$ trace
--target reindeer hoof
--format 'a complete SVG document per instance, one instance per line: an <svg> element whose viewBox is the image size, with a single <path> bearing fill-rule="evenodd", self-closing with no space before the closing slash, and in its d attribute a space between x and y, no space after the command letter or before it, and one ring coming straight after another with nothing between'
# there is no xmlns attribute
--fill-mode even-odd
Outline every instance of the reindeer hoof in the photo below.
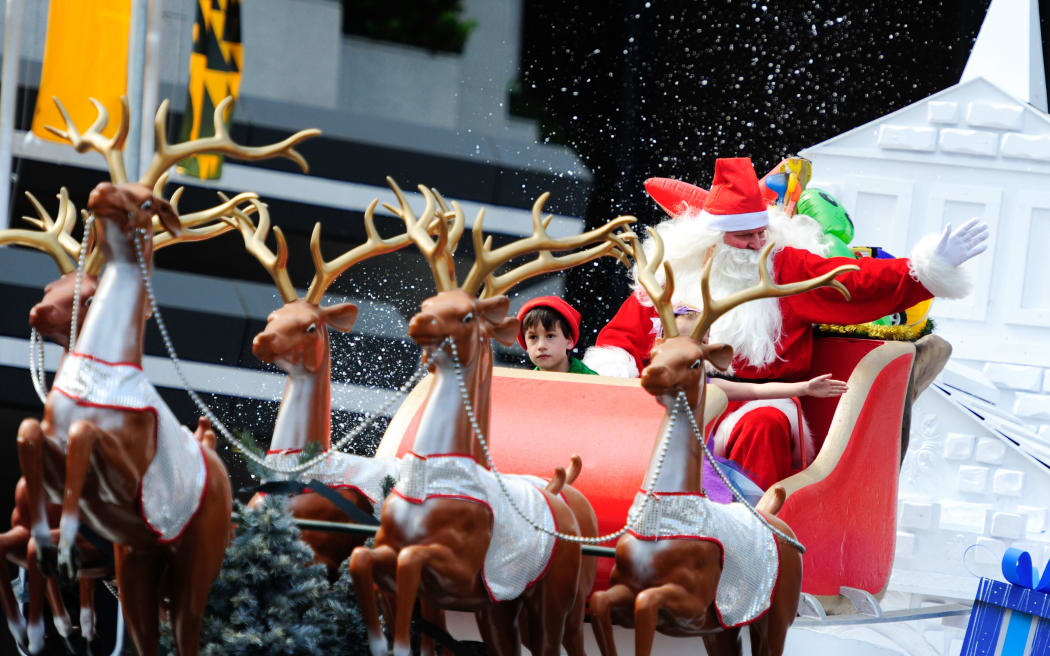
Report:
<svg viewBox="0 0 1050 656"><path fill-rule="evenodd" d="M71 584L77 582L78 573L82 563L80 551L75 543L67 550L59 551L57 564L59 577L64 584Z"/></svg>
<svg viewBox="0 0 1050 656"><path fill-rule="evenodd" d="M38 544L36 551L38 565L42 574L46 577L55 577L58 572L57 562L58 558L58 548L54 545L49 543L47 544Z"/></svg>
<svg viewBox="0 0 1050 656"><path fill-rule="evenodd" d="M90 654L88 642L84 639L78 627L74 627L68 636L62 636L65 647L67 653L73 656L82 656Z"/></svg>

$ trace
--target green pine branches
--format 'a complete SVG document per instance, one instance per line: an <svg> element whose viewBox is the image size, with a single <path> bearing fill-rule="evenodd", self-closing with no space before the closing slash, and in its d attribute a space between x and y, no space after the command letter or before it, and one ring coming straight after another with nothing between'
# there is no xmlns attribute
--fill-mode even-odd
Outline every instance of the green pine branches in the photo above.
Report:
<svg viewBox="0 0 1050 656"><path fill-rule="evenodd" d="M256 656L312 654L368 654L367 636L356 602L346 565L340 566L341 576L335 584L329 585L325 566L310 563L314 554L301 539L281 497L269 496L257 511L237 504L232 518L237 527L235 537L228 549L220 572L212 587L202 629L201 644L203 656ZM161 645L169 652L173 651L168 628Z"/></svg>

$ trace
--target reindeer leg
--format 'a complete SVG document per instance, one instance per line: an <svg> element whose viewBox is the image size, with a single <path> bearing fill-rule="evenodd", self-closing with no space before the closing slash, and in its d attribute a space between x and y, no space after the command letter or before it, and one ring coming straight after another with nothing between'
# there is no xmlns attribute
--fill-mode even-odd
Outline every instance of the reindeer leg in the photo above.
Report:
<svg viewBox="0 0 1050 656"><path fill-rule="evenodd" d="M76 544L76 538L79 527L79 505L84 485L90 466L91 454L103 431L90 421L80 419L71 426L68 438L66 462L66 483L60 523L58 566L61 576L68 581L75 581L80 565L79 549Z"/></svg>
<svg viewBox="0 0 1050 656"><path fill-rule="evenodd" d="M181 656L194 656L198 653L202 621L212 583L218 575L224 558L232 507L230 482L217 455L206 449L204 455L208 471L207 484L200 507L185 529L176 549L170 559L164 588L170 596L169 614L177 653ZM157 610L155 605L153 612L156 618Z"/></svg>
<svg viewBox="0 0 1050 656"><path fill-rule="evenodd" d="M692 594L679 584L667 584L641 591L635 599L635 656L650 656L658 621L659 610L662 608L679 617L703 617L713 601L713 596L709 599L702 599Z"/></svg>
<svg viewBox="0 0 1050 656"><path fill-rule="evenodd" d="M589 604L592 620L592 626L596 641L602 656L617 656L612 627L611 614L614 607L627 607L633 605L635 594L631 589L621 583L612 586L606 590L593 593L590 598Z"/></svg>
<svg viewBox="0 0 1050 656"><path fill-rule="evenodd" d="M411 653L410 634L412 612L416 602L422 569L435 551L439 552L445 547L412 545L402 549L397 555L396 572L396 605L394 615L394 635L393 652L394 656L407 656Z"/></svg>
<svg viewBox="0 0 1050 656"><path fill-rule="evenodd" d="M96 579L81 578L79 582L80 614L79 612L80 630L82 635L86 643L90 644L95 639L94 586ZM90 654L90 647L88 651Z"/></svg>
<svg viewBox="0 0 1050 656"><path fill-rule="evenodd" d="M161 573L164 568L163 558L155 551L137 549L121 545L115 545L115 562L120 601L127 629L140 656L156 656L158 645L158 634Z"/></svg>
<svg viewBox="0 0 1050 656"><path fill-rule="evenodd" d="M27 547L26 556L28 593L29 599L27 612L28 632L28 651L32 654L40 653L44 648L45 629L43 619L43 606L45 598L45 578L40 569L37 550L38 546L35 538L30 538ZM46 579L47 583L55 579ZM61 599L59 594L59 603Z"/></svg>
<svg viewBox="0 0 1050 656"><path fill-rule="evenodd" d="M378 567L396 571L397 563L397 553L388 546L381 546L373 549L363 546L354 549L350 557L348 565L360 609L369 634L369 645L372 656L387 656L387 641L382 632L376 597L377 593L374 578L374 570Z"/></svg>
<svg viewBox="0 0 1050 656"><path fill-rule="evenodd" d="M494 656L521 656L521 639L517 622L521 609L521 604L517 600L497 603L489 605L475 613L478 628L488 653Z"/></svg>
<svg viewBox="0 0 1050 656"><path fill-rule="evenodd" d="M39 421L28 417L21 424L18 431L17 445L20 465L26 484L26 502L30 531L37 543L37 556L40 560L40 570L47 575L53 575L56 569L55 562L56 553L51 541L45 503L44 482L44 467L43 463L46 439Z"/></svg>
<svg viewBox="0 0 1050 656"><path fill-rule="evenodd" d="M740 628L730 629L710 634L706 634L702 637L707 653L711 656L737 656L740 654L739 637Z"/></svg>
<svg viewBox="0 0 1050 656"><path fill-rule="evenodd" d="M11 577L8 566L9 555L22 554L26 548L30 538L28 529L23 526L14 526L10 530L0 536L0 605L3 609L11 635L17 643L24 645L26 641L26 622L22 615L11 584Z"/></svg>
<svg viewBox="0 0 1050 656"><path fill-rule="evenodd" d="M426 599L420 598L420 613L422 618L443 630L447 630L444 611L435 604ZM446 650L437 648L433 639L424 633L421 637L421 644L420 649L422 656L437 656L438 653L445 654Z"/></svg>

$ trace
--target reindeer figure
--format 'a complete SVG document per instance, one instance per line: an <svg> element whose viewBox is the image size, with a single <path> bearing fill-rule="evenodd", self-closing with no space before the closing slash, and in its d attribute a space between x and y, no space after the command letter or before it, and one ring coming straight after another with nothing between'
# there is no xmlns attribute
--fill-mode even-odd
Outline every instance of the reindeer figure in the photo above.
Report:
<svg viewBox="0 0 1050 656"><path fill-rule="evenodd" d="M662 289L655 275L664 254L659 234L649 230L655 247L651 263L636 238L620 246L637 261L638 278L658 311L666 338L652 350L650 365L642 373L641 384L667 411L661 430L662 437L654 447L643 487L653 494L638 493L630 511L634 528L619 539L609 589L592 594L590 605L595 635L603 656L616 656L611 623L635 628L635 656L650 655L655 631L674 636L702 636L708 655L736 654L739 628L749 627L753 654L781 655L786 633L796 614L802 579L801 552L774 534L742 504L721 505L708 501L702 487L702 448L692 426L702 426L705 395L705 362L724 371L733 359L732 346L701 342L713 322L737 305L756 299L791 295L829 285L848 297L848 291L834 277L856 266L843 265L815 279L779 286L769 277L767 260L774 244L767 244L760 256L760 283L723 299L712 299L709 291L710 259L701 278L702 315L689 336L679 335L673 313L673 274L669 263L664 263L666 286ZM674 422L679 392L684 392L693 421L686 417ZM790 527L773 515L763 514L765 521L794 540Z"/></svg>
<svg viewBox="0 0 1050 656"><path fill-rule="evenodd" d="M274 364L287 373L288 377L266 459L268 463L281 467L295 466L308 443L317 443L329 457L298 476L316 479L339 489L342 495L364 512L378 516L383 496L382 483L386 477L397 478L397 460L393 458L369 458L331 450L330 342L328 328L345 332L351 330L359 310L352 302L321 307L323 294L341 274L362 261L397 250L412 243L406 233L385 240L379 236L374 224L374 212L379 200L374 200L364 212L367 241L326 263L321 253L321 223L316 223L311 239L311 254L317 271L304 298L299 298L287 273L287 246L280 228L272 228L278 248L276 254L264 244L271 226L265 204L253 202L260 218L256 228L244 213L237 212L238 225L246 248L272 277L284 304L268 316L266 328L253 339L253 353L262 361ZM355 547L364 543L364 536L317 531L303 531L301 537L314 551L317 562L324 564L332 575ZM345 513L318 494L307 493L292 496L289 509L294 517L331 521L346 521ZM252 503L262 501L257 494Z"/></svg>
<svg viewBox="0 0 1050 656"><path fill-rule="evenodd" d="M241 147L228 138L222 116L229 102L220 103L214 117L216 136L169 146L165 137L166 102L158 111L155 123L157 152L138 183L128 184L120 150L127 133L126 100L120 128L112 140L101 137L108 115L98 102L99 118L82 136L59 103L67 130L51 130L71 142L78 151L97 150L105 157L114 183L100 183L91 194L87 205L99 223L98 247L110 263L100 278L94 302L74 348L65 360L45 405L43 421L24 419L18 434L19 457L28 490L30 523L43 571L73 578L79 566L74 542L82 512L93 530L116 545L114 558L125 621L140 654L156 654L160 600L167 599L178 654L198 654L200 625L210 586L221 564L229 530L231 497L228 475L219 457L182 427L141 371L143 336L148 307L145 280L152 265L154 218L176 239L183 228L172 206L152 192L165 170L183 158L202 151L221 152L247 160L284 155L306 166L293 146L315 132L302 132L278 144L261 148ZM58 548L52 544L46 520L46 499L62 503Z"/></svg>
<svg viewBox="0 0 1050 656"><path fill-rule="evenodd" d="M374 550L359 546L351 555L350 570L369 631L372 654L386 654L386 642L380 631L374 585L396 596L394 615L394 654L408 654L410 617L417 598L438 608L474 611L486 647L494 654L518 654L521 645L517 617L524 611L529 631L525 642L534 655L556 654L565 635L571 654L583 653L577 632L582 623L585 592L593 583L594 565L587 563L582 576L579 544L556 540L522 520L501 491L504 485L524 514L541 527L574 535L597 535L596 517L584 498L566 485L564 497L543 489L544 480L527 477L501 476L502 484L487 468L487 461L472 431L488 435L492 356L490 338L511 345L519 329L518 320L506 316L509 302L501 293L530 276L574 266L608 253L612 243L601 243L583 251L560 256L551 254L603 241L615 229L634 220L628 217L617 218L603 227L574 237L554 240L545 233L551 217L540 217L547 193L533 204L534 235L493 250L482 232L483 211L479 213L473 229L475 261L462 287L456 285L452 254L463 217L457 206L452 229L439 222L436 241L426 233L436 208L431 190L420 186L427 207L417 220L397 185L388 179L399 199L401 215L411 237L430 263L439 294L424 301L409 325L409 335L420 345L434 378L412 450L403 457L397 485L384 503ZM498 276L495 269L513 259L535 253L536 259Z"/></svg>
<svg viewBox="0 0 1050 656"><path fill-rule="evenodd" d="M0 231L0 244L14 243L35 248L51 256L62 276L46 286L43 299L29 311L29 324L45 339L68 349L76 274L74 260L78 258L81 244L70 236L76 220L76 210L63 187L59 194L59 207L55 220L31 193L25 192L40 218L22 217L39 228L40 232L16 229ZM0 537L0 597L13 637L28 653L37 653L43 649L42 603L45 580L36 564L36 544L30 537L28 515L28 498L24 477L15 486L15 509L12 515L12 528ZM93 593L95 579L113 574L108 561L89 541L78 538L77 546L86 565L79 573L80 597L80 636L89 644L93 641L95 628ZM171 239L165 231L157 248L185 241L197 241L230 230L233 226L222 220L204 227L198 227L228 212L231 206L255 194L240 194L234 199L208 210L179 216L185 230L180 240ZM61 597L61 591L55 578L46 578L46 591L56 628L72 652L79 651L78 638ZM97 285L97 274L104 262L101 251L90 243L81 283L79 317L86 315ZM27 569L29 594L28 617L21 618L6 571L7 559ZM48 503L46 509L53 540L57 540L61 505ZM195 435L199 439L214 439L206 419ZM171 199L176 204L181 188Z"/></svg>

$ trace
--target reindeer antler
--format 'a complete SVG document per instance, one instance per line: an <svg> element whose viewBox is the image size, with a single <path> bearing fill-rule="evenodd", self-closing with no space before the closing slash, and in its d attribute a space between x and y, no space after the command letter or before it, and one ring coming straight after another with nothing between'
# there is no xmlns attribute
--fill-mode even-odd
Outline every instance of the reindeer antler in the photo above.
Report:
<svg viewBox="0 0 1050 656"><path fill-rule="evenodd" d="M369 205L364 214L365 229L367 237L366 241L329 262L325 262L320 250L321 232L321 222L316 222L311 238L310 247L316 273L303 300L314 305L319 304L326 290L343 272L366 259L392 252L406 246L413 241L407 233L388 239L381 238L374 224L374 212L379 202L375 198ZM438 222L444 222L443 216Z"/></svg>
<svg viewBox="0 0 1050 656"><path fill-rule="evenodd" d="M105 138L102 133L108 122L108 111L102 103L94 98L90 98L97 111L97 116L95 121L84 134L80 133L63 105L56 96L53 99L66 125L66 129L62 130L46 125L47 130L60 138L67 140L77 152L82 153L94 150L102 154L108 166L112 183L124 183L128 181L122 152L129 128L129 112L127 98L122 96L120 124L118 130L112 139Z"/></svg>
<svg viewBox="0 0 1050 656"><path fill-rule="evenodd" d="M717 319L735 307L749 301L765 298L789 296L822 287L831 287L837 290L848 300L850 296L848 289L834 278L843 272L860 270L858 265L842 265L820 276L802 281L780 285L774 282L768 271L768 260L775 244L769 241L761 251L759 259L759 269L760 279L758 284L717 300L711 298L709 282L713 258L707 260L701 278L702 313L691 334L694 339L701 339Z"/></svg>
<svg viewBox="0 0 1050 656"><path fill-rule="evenodd" d="M543 273L561 270L609 253L616 243L608 240L614 230L635 221L635 217L625 216L617 217L599 228L574 236L558 239L548 236L547 231L553 216L541 217L542 209L550 195L548 191L539 196L532 206L533 235L492 250L491 246L492 240L483 238L483 213L479 212L472 231L475 253L475 260L462 287L465 292L475 295L484 283L487 287L482 296L494 296L497 289L502 293L524 279ZM492 275L497 268L516 258L531 253L539 253L535 260L498 276ZM607 242L584 251L559 257L553 256L552 252L565 251L592 244L597 241Z"/></svg>
<svg viewBox="0 0 1050 656"><path fill-rule="evenodd" d="M50 255L62 274L70 273L76 269L75 260L79 253L80 245L69 234L75 222L76 211L69 199L67 189L62 186L59 196L60 202L58 211L54 220L39 201L29 191L25 192L40 218L22 217L28 222L39 228L40 231L24 229L9 229L0 231L0 244L17 244L34 248Z"/></svg>
<svg viewBox="0 0 1050 656"><path fill-rule="evenodd" d="M297 163L304 172L308 172L308 165L305 159L294 147L306 139L321 134L319 129L309 129L298 132L278 143L260 147L252 147L236 144L229 135L224 119L224 114L234 99L228 96L216 106L213 116L214 136L169 145L166 135L168 100L163 101L156 114L154 122L156 153L140 179L140 183L153 187L168 168L189 156L204 152L221 153L241 160L258 160L278 156L286 157Z"/></svg>
<svg viewBox="0 0 1050 656"><path fill-rule="evenodd" d="M457 203L452 203L454 214L452 228L448 227L446 208L442 208L442 216L437 222L437 240L431 239L430 228L435 217L437 203L435 193L423 185L417 186L427 202L422 215L417 219L399 186L389 175L387 181L397 197L400 205L400 210L385 206L404 220L407 237L416 244L430 265L438 291L446 291L456 288L454 265L451 254L464 228L466 218ZM476 225L481 222L484 210L479 211Z"/></svg>
<svg viewBox="0 0 1050 656"><path fill-rule="evenodd" d="M254 256L271 276L284 302L288 303L297 300L298 296L287 272L287 263L288 253L286 241L279 226L273 226L273 231L277 244L277 254L270 250L265 243L270 227L270 220L266 204L256 199L250 199L249 202L258 213L259 219L257 228L252 222L247 213L235 207L232 211L245 245L246 250Z"/></svg>
<svg viewBox="0 0 1050 656"><path fill-rule="evenodd" d="M188 214L178 214L177 205L184 188L180 187L172 196L169 202L176 213L183 228L182 233L179 237L175 237L164 228L157 217L153 217L153 228L154 232L153 247L154 251L174 244L201 241L223 234L236 228L238 223L232 217L233 212L240 204L259 198L255 192L244 192L230 198L220 192L221 203L213 207Z"/></svg>
<svg viewBox="0 0 1050 656"><path fill-rule="evenodd" d="M646 254L640 238L632 232L625 240L631 242L617 248L627 248L627 254L634 258L637 265L637 279L647 293L660 318L665 337L673 337L679 334L676 325L672 300L674 289L674 277L670 263L663 260L664 246L661 236L652 228L648 227L648 232L654 244L654 252L651 261ZM662 263L664 270L666 284L662 286L655 276Z"/></svg>

